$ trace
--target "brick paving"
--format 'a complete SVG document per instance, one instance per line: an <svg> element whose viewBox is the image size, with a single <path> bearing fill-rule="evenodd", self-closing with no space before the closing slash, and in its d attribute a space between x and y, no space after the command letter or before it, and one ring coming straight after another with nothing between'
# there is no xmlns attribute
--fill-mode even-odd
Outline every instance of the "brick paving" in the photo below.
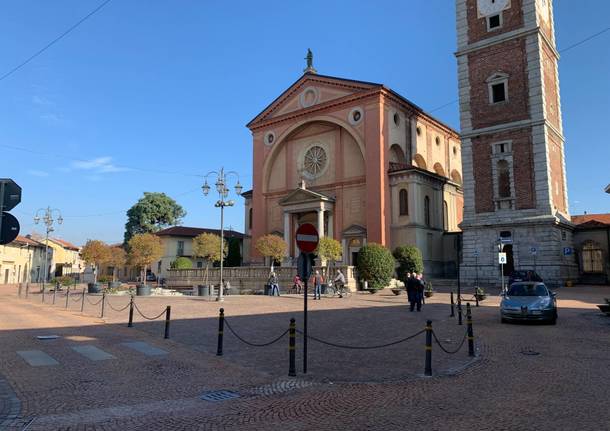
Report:
<svg viewBox="0 0 610 431"><path fill-rule="evenodd" d="M379 351L344 351L310 342L310 373L295 379L287 378L287 339L268 349L247 348L226 331L225 357L215 357L215 334L219 304L195 298L137 298L140 309L146 314L158 314L167 304L172 306L171 340L163 340L163 324L136 319L134 328L126 328L126 314L109 311L103 321L95 316L97 308L87 303L82 317L77 302L67 312L59 300L54 307L16 298L15 291L0 291L4 319L0 321L0 371L21 402L19 416L6 429L19 429L33 419L28 429L172 430L177 429L275 429L298 430L321 429L567 429L604 430L610 422L605 386L609 378L610 320L598 313L594 305L610 295L610 288L580 287L560 290L560 318L557 325L500 325L496 297L491 297L474 310L479 358L470 363L465 350L451 358L434 348L435 378L423 378L423 338ZM357 345L391 341L420 329L426 318L432 318L441 340L453 346L464 331L449 317L448 294L435 294L421 314L406 312L404 296L382 295L353 295L348 300L330 299L311 303L310 333L331 340ZM248 338L260 342L284 331L291 315L300 320L301 301L292 297L273 298L250 296L228 298L222 305L235 329ZM15 351L41 349L61 363L52 367L29 367ZM138 340L170 352L164 357L150 357L129 351L121 343ZM93 362L71 349L70 345L94 345L117 358ZM240 398L214 403L198 399L202 392L226 388L242 394ZM37 341L35 335L52 333L62 336L59 340ZM129 299L110 296L111 304L118 308Z"/></svg>

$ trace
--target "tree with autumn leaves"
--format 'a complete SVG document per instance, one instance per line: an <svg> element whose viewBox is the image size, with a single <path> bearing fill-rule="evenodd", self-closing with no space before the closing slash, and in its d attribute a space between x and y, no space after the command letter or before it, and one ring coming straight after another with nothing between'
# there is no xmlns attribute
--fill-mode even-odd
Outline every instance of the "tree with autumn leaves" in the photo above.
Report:
<svg viewBox="0 0 610 431"><path fill-rule="evenodd" d="M221 237L218 235L210 233L203 233L194 238L192 247L194 256L203 258L206 262L205 285L208 285L209 264L219 262L227 256L228 250L228 245L226 241L224 243L224 249L221 256Z"/></svg>
<svg viewBox="0 0 610 431"><path fill-rule="evenodd" d="M160 259L163 254L163 249L161 239L153 234L150 233L134 234L128 242L128 260L129 264L138 268L141 270L141 280L145 285L146 279L146 270L152 263Z"/></svg>
<svg viewBox="0 0 610 431"><path fill-rule="evenodd" d="M94 273L94 283L98 282L97 281L97 276L100 264L104 262L108 261L111 256L111 251L109 246L102 241L98 240L88 240L82 249L80 253L82 258L87 264L91 265L95 268Z"/></svg>

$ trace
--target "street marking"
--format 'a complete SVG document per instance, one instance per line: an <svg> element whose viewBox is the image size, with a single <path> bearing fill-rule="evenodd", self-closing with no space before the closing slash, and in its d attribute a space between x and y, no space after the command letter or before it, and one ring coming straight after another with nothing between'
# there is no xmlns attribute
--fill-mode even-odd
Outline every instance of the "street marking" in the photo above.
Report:
<svg viewBox="0 0 610 431"><path fill-rule="evenodd" d="M16 353L20 356L31 366L48 366L59 365L59 362L54 359L50 356L44 352L39 350L30 350L26 351L17 351Z"/></svg>
<svg viewBox="0 0 610 431"><path fill-rule="evenodd" d="M72 349L78 353L93 361L97 361L111 359L115 359L115 356L112 355L94 346L90 345L85 345L81 346L71 346Z"/></svg>
<svg viewBox="0 0 610 431"><path fill-rule="evenodd" d="M121 343L123 345L144 354L148 356L155 356L164 355L168 354L168 352L148 344L149 343L138 341L133 342L129 342Z"/></svg>
<svg viewBox="0 0 610 431"><path fill-rule="evenodd" d="M318 236L316 235L312 235L300 234L296 236L297 241L316 242L318 241Z"/></svg>

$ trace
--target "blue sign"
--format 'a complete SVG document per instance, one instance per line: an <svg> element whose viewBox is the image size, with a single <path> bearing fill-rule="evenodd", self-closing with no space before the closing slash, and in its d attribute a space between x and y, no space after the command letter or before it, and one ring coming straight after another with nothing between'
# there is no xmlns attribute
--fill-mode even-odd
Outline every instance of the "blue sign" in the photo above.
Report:
<svg viewBox="0 0 610 431"><path fill-rule="evenodd" d="M568 256L572 255L573 251L574 250L570 247L564 247L563 252L564 256Z"/></svg>

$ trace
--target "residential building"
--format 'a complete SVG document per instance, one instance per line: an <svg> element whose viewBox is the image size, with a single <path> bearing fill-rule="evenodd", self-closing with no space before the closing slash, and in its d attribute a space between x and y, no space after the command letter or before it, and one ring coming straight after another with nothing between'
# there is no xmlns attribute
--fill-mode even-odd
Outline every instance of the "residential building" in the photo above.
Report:
<svg viewBox="0 0 610 431"><path fill-rule="evenodd" d="M33 239L23 236L18 236L14 241L6 245L0 245L0 284L12 284L24 282L41 282L43 278L45 251L44 245Z"/></svg>
<svg viewBox="0 0 610 431"><path fill-rule="evenodd" d="M575 225L574 238L575 251L579 268L579 281L584 284L608 284L610 281L610 214L585 214L572 216L572 221Z"/></svg>

